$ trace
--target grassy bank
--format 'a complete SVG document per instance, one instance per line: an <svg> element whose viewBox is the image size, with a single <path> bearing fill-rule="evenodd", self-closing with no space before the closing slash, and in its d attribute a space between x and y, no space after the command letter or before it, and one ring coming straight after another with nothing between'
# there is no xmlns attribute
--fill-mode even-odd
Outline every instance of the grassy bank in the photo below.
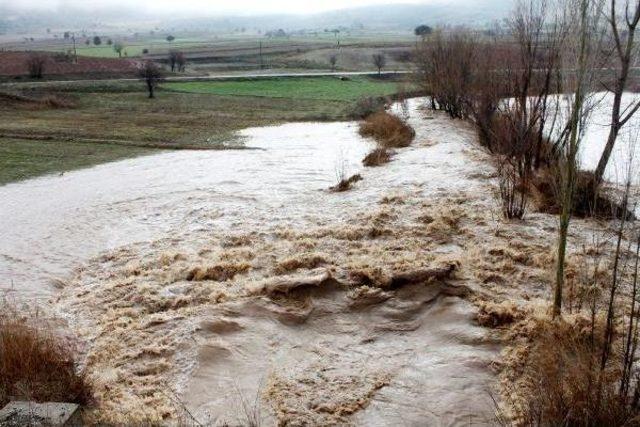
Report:
<svg viewBox="0 0 640 427"><path fill-rule="evenodd" d="M335 78L320 77L299 79L272 79L219 82L167 83L157 93L157 99L148 99L142 83L65 83L44 89L35 87L23 91L22 96L35 99L49 99L47 103L4 100L0 105L0 145L1 161L0 184L48 173L62 171L153 152L160 148L217 148L221 143L235 138L235 132L246 127L259 126L295 121L325 121L346 119L356 103L362 97L392 94L397 86L395 82L364 78L341 81ZM64 106L52 107L50 100L58 98L64 102L52 104Z"/></svg>
<svg viewBox="0 0 640 427"><path fill-rule="evenodd" d="M151 153L157 150L119 145L70 141L48 140L32 140L4 138L0 140L0 185L41 175L86 167L98 164Z"/></svg>

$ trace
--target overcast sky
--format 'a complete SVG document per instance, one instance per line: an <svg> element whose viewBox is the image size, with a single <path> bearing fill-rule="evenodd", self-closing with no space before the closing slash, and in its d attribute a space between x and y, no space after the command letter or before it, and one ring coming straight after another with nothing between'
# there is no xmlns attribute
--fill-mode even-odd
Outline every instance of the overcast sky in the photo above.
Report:
<svg viewBox="0 0 640 427"><path fill-rule="evenodd" d="M219 0L0 0L0 6L7 6L11 9L26 10L30 9L47 10L63 10L69 7L87 9L100 9L114 7L120 7L141 9L153 13L169 13L173 12L190 13L223 14L305 13L311 13L337 9L356 7L376 4L441 3L462 3L467 0L336 0Z"/></svg>

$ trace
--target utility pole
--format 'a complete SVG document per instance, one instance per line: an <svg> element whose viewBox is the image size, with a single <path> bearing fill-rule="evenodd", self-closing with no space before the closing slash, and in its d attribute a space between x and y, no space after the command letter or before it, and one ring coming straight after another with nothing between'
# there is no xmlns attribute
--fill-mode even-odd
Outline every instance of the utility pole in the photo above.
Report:
<svg viewBox="0 0 640 427"><path fill-rule="evenodd" d="M262 47L262 41L260 41L259 44L259 53L260 69L262 69L264 68L263 64Z"/></svg>

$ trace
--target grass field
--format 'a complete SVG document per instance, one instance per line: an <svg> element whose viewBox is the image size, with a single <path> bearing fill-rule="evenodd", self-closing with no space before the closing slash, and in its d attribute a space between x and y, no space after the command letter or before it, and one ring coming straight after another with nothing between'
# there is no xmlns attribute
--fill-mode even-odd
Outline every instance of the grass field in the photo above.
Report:
<svg viewBox="0 0 640 427"><path fill-rule="evenodd" d="M67 141L63 142L57 141L41 141L7 138L1 138L0 143L0 185L45 174L81 168L93 165L151 153L157 151L144 148L107 144Z"/></svg>
<svg viewBox="0 0 640 427"><path fill-rule="evenodd" d="M289 81L229 81L224 89L210 90L210 83L203 83L190 89L199 93L162 89L158 91L156 99L148 99L142 83L69 83L47 88L47 95L62 97L73 107L69 108L51 108L21 103L0 102L0 144L1 166L0 184L46 173L72 169L153 152L161 148L219 148L220 143L234 139L237 131L246 127L259 126L295 121L322 121L347 119L358 98L393 93L397 83L373 79L359 79L345 82L332 78L306 78ZM42 95L42 88L23 92L28 96L36 97Z"/></svg>
<svg viewBox="0 0 640 427"><path fill-rule="evenodd" d="M397 91L397 83L392 81L377 80L365 77L353 77L343 81L336 77L321 77L317 78L281 78L229 81L189 82L174 82L164 85L167 89L180 92L206 94L244 96L314 100L349 101L356 100L365 96L381 96L393 94Z"/></svg>

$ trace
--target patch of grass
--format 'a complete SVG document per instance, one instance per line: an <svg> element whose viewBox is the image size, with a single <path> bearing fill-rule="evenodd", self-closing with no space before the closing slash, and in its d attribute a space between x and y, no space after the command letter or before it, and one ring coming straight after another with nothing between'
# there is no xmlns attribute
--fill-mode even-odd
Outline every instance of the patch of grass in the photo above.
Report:
<svg viewBox="0 0 640 427"><path fill-rule="evenodd" d="M119 145L51 140L32 140L0 138L0 185L45 174L81 168L97 164L150 153L157 152L157 150Z"/></svg>
<svg viewBox="0 0 640 427"><path fill-rule="evenodd" d="M392 81L383 81L362 77L353 77L346 80L342 80L336 77L302 77L295 78L246 79L242 80L198 82L172 82L163 86L169 90L192 93L280 98L316 100L352 101L368 96L380 96L394 94L397 89L397 84Z"/></svg>

